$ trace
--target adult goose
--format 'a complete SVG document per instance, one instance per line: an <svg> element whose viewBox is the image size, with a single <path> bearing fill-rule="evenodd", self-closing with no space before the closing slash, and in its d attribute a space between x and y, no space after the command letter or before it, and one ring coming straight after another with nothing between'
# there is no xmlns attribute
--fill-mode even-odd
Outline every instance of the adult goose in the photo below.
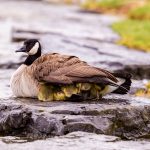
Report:
<svg viewBox="0 0 150 150"><path fill-rule="evenodd" d="M53 53L45 54L41 55L41 45L39 41L35 39L30 39L25 41L23 47L15 52L23 52L29 54L24 62L14 73L11 78L10 84L14 95L18 97L26 97L37 98L42 101L64 100L73 99L73 98L78 99L98 99L104 95L110 93L126 94L129 91L131 83L131 75L123 73L121 74L113 73L113 74L103 69L95 67L89 65L85 62L80 60L77 56L72 56L62 55L57 53Z"/></svg>

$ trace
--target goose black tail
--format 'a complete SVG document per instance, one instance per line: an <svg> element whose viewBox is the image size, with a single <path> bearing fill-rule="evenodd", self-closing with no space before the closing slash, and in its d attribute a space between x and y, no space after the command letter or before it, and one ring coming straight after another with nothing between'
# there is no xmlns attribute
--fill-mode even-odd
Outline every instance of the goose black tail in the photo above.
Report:
<svg viewBox="0 0 150 150"><path fill-rule="evenodd" d="M120 73L113 73L114 76L119 79L124 79L124 81L120 86L119 84L118 88L114 91L111 93L122 94L127 94L130 89L131 83L132 83L131 78L132 77L131 74L124 72Z"/></svg>

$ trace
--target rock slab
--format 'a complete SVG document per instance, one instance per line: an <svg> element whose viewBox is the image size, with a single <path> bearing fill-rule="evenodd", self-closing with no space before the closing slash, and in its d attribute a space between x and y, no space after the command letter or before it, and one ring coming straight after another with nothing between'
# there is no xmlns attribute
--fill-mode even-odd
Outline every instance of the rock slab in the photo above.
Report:
<svg viewBox="0 0 150 150"><path fill-rule="evenodd" d="M150 104L149 100L145 100L145 102L138 100L134 97L130 97L130 101L128 96L120 97L113 95L112 94L111 99L109 97L98 101L74 102L45 102L47 103L38 102L35 100L20 100L16 102L12 99L10 104L9 102L0 104L0 114L1 118L0 123L0 130L3 135L12 135L29 137L35 139L46 137L56 136L61 135L65 135L72 132L79 131L89 132L93 133L111 135L119 136L123 139L148 138L150 137ZM13 105L11 104L13 100Z"/></svg>

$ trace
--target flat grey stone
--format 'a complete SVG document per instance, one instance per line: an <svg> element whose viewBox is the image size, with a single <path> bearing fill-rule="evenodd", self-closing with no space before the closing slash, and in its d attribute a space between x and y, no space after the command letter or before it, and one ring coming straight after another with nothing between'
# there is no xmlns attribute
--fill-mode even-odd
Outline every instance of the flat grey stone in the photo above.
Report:
<svg viewBox="0 0 150 150"><path fill-rule="evenodd" d="M127 96L110 95L104 99L97 101L70 102L58 102L60 101L52 102L45 102L45 103L32 99L18 99L17 101L14 99L7 99L1 100L0 109L0 114L1 118L0 123L0 130L3 135L13 135L26 136L34 139L53 136L59 135L63 135L67 134L71 132L79 131L90 132L100 134L113 135L121 137L123 139L149 138L150 132L150 104L149 100L145 99L139 99L135 97Z"/></svg>

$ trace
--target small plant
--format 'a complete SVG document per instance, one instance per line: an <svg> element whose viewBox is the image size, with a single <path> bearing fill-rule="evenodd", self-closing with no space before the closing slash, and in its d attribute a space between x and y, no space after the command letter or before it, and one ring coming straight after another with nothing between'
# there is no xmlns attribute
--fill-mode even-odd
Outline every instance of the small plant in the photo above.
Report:
<svg viewBox="0 0 150 150"><path fill-rule="evenodd" d="M135 95L138 96L142 97L146 97L150 98L150 82L149 82L144 86L147 88L143 89L139 89L136 93Z"/></svg>

